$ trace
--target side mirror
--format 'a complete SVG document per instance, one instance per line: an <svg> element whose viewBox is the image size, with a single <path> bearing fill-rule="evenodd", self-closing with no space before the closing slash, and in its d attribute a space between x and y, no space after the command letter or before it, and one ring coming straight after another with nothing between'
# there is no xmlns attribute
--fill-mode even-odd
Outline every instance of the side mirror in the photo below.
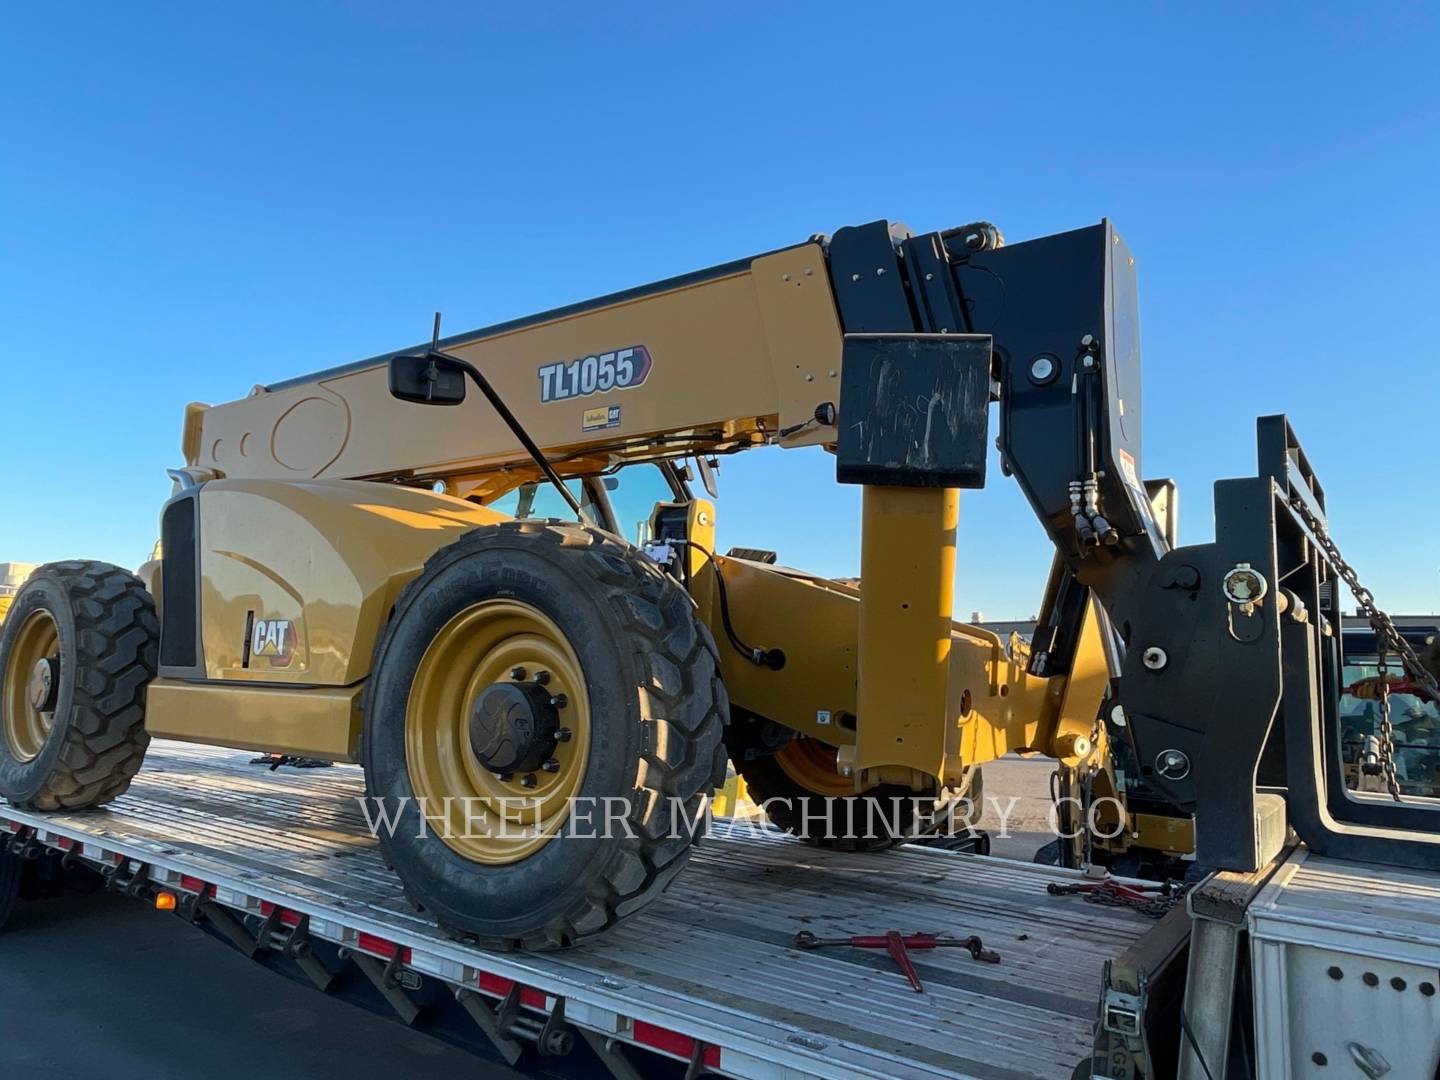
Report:
<svg viewBox="0 0 1440 1080"><path fill-rule="evenodd" d="M697 455L696 460L702 484L708 495L713 499L718 498L718 488L716 474L718 470L718 460Z"/></svg>
<svg viewBox="0 0 1440 1080"><path fill-rule="evenodd" d="M392 396L401 400L424 404L453 406L464 401L466 393L466 373L461 365L448 358L432 354L428 355L401 355L392 357L389 363L389 389Z"/></svg>

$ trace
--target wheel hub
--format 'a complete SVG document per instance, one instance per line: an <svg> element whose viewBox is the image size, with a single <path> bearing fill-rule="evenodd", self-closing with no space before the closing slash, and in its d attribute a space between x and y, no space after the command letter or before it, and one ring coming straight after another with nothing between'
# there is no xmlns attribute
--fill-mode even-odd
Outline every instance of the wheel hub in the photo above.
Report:
<svg viewBox="0 0 1440 1080"><path fill-rule="evenodd" d="M27 681L27 696L32 708L39 713L51 712L55 709L59 686L58 669L59 663L58 656L43 657L33 665Z"/></svg>
<svg viewBox="0 0 1440 1080"><path fill-rule="evenodd" d="M469 736L471 748L481 765L491 772L503 775L534 772L550 760L557 747L560 719L550 691L537 682L501 682L490 685L475 700L469 721Z"/></svg>

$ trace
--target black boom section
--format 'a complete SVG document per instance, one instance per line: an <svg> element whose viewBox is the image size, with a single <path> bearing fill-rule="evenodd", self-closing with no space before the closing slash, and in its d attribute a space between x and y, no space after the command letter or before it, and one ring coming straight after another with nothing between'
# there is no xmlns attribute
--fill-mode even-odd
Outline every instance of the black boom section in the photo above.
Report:
<svg viewBox="0 0 1440 1080"><path fill-rule="evenodd" d="M1137 563L1151 563L1167 548L1162 529L1155 519L1142 482L1139 345L1134 261L1108 221L1099 225L958 257L952 271L972 332L992 334L1002 374L1000 436L1005 466L1013 473L1074 574L1106 603L1130 587Z"/></svg>

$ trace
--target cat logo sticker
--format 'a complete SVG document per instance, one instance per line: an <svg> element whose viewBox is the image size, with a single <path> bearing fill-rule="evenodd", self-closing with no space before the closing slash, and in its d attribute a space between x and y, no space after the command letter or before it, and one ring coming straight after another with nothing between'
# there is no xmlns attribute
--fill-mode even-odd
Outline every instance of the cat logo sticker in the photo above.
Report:
<svg viewBox="0 0 1440 1080"><path fill-rule="evenodd" d="M246 654L243 666L249 667L252 660L266 659L271 667L288 667L293 657L297 630L293 621L286 619L254 619L246 643Z"/></svg>

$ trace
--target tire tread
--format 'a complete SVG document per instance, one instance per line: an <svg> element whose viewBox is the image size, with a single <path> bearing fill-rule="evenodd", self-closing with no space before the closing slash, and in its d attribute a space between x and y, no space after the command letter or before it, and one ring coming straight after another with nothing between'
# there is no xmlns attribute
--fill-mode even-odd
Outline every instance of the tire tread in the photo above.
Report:
<svg viewBox="0 0 1440 1080"><path fill-rule="evenodd" d="M636 670L644 673L639 695L641 720L646 732L637 766L630 821L635 835L617 847L588 891L578 894L563 913L524 937L494 938L444 926L447 933L489 948L507 950L544 950L565 947L604 932L663 893L686 862L704 827L675 838L667 811L673 798L683 801L687 820L694 821L714 788L718 757L724 759L723 733L729 710L714 640L697 616L694 604L681 585L632 547L608 533L587 526L552 519L507 521L478 529L433 555L398 597L393 624L434 575L457 560L483 551L505 536L584 551L584 557L571 560L605 598L638 652ZM653 744L663 731L663 752Z"/></svg>
<svg viewBox="0 0 1440 1080"><path fill-rule="evenodd" d="M74 620L76 654L71 709L60 733L63 745L44 784L22 805L39 810L74 810L102 806L124 793L140 768L150 740L143 724L146 688L157 671L159 628L154 601L140 578L118 567L102 562L73 560L43 565L33 576L47 578L65 593Z"/></svg>

